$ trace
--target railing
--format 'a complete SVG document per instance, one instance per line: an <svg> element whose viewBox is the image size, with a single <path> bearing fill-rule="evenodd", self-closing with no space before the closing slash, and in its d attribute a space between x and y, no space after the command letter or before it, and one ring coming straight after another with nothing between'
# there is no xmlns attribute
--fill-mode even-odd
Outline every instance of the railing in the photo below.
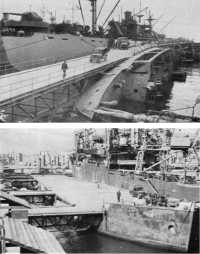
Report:
<svg viewBox="0 0 200 254"><path fill-rule="evenodd" d="M60 62L66 59L66 57L60 56L54 56L56 57L43 58L37 59L39 60L31 61L30 60L26 61L16 62L11 64L8 62L6 62L2 64L0 64L0 76L15 72L17 72L22 71L19 69L23 68L25 70L38 67L52 64ZM143 51L151 48L157 46L157 44L153 43L150 44L144 45L136 45L131 47L134 48L133 56L134 55L141 53ZM71 62L71 59L70 60Z"/></svg>
<svg viewBox="0 0 200 254"><path fill-rule="evenodd" d="M133 49L133 56L135 56L145 51L146 50L156 47L157 47L157 44L153 43L145 45L139 45L135 47L133 47L134 51Z"/></svg>
<svg viewBox="0 0 200 254"><path fill-rule="evenodd" d="M63 81L63 74L61 68L61 63L58 63L47 66L44 66L40 68L36 68L24 71L11 74L9 77L16 77L16 81L9 83L8 82L9 79L5 76L0 77L0 100L2 101L7 100L16 96L27 93L54 83L62 81L64 82L72 80L80 75L85 74L90 71L95 70L104 66L110 64L126 57L124 54L123 57L115 56L110 60L105 63L105 62L96 65L89 63L89 57L86 56L75 59L69 60L68 64L69 68L67 71L67 76ZM151 48L155 47L155 45L151 45L147 44L149 45L137 46L134 49L133 55L136 55L142 52ZM75 65L73 64L79 60L81 65ZM1 87L1 80L6 83ZM19 74L20 76L19 80L17 80ZM127 51L127 58L129 53ZM87 61L80 61L85 59ZM23 78L23 74L26 76ZM28 73L31 75L26 75Z"/></svg>
<svg viewBox="0 0 200 254"><path fill-rule="evenodd" d="M0 76L8 74L15 72L21 72L20 68L23 68L24 70L25 71L32 68L43 67L43 66L55 64L62 61L66 60L66 57L61 56L59 57L55 56L57 57L41 58L40 59L33 61L24 61L13 63L12 64L12 65L8 62L1 64L0 65ZM82 58L86 57L84 56L81 57L72 59L69 60L71 61Z"/></svg>
<svg viewBox="0 0 200 254"><path fill-rule="evenodd" d="M3 86L0 85L0 100L2 101L10 99L21 94L26 94L24 93L32 92L37 89L42 88L46 86L54 83L64 81L62 82L73 81L77 76L77 78L81 75L86 74L93 70L97 70L105 66L105 61L95 66L89 63L89 58L86 57L86 61L81 63L81 65L77 66L73 66L74 62L82 58L71 60L68 64L69 68L66 73L67 77L63 79L63 73L61 69L61 64L56 64L49 66L44 67L39 70L36 69L24 72L25 74L30 72L30 75L23 79L19 78L19 80L9 83L7 81L7 77L0 77L0 82L1 84L1 79L5 81L5 85ZM121 61L118 56L110 61L106 62L106 65L109 65L117 61ZM11 78L13 76L17 78L21 74L15 73L17 74L11 74Z"/></svg>

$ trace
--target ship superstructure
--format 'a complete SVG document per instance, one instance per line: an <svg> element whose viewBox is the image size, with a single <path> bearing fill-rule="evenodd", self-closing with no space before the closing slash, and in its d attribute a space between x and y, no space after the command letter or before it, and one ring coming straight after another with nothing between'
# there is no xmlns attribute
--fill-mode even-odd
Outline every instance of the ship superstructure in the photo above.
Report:
<svg viewBox="0 0 200 254"><path fill-rule="evenodd" d="M90 175L90 180L104 181L109 184L118 186L130 190L135 185L140 185L151 191L155 190L160 193L178 198L199 201L199 154L198 135L193 139L187 136L178 136L173 130L167 129L113 129L106 130L104 134L97 135L94 130L79 132L76 136L76 144L77 150L76 154L77 162L80 162L83 169L83 174L78 175L86 179Z"/></svg>

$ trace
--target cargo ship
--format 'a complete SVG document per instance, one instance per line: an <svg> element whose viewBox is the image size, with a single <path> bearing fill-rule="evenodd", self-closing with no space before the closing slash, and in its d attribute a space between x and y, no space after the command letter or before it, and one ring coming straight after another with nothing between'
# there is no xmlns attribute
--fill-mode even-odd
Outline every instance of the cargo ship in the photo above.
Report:
<svg viewBox="0 0 200 254"><path fill-rule="evenodd" d="M92 130L80 133L76 135L77 153L77 164L74 168L74 175L79 178L88 181L101 182L118 187L127 189L131 191L134 186L140 186L145 190L151 193L157 193L184 200L199 202L200 198L200 188L198 158L196 158L195 145L191 145L190 140L186 138L182 140L168 141L176 143L163 143L162 136L166 139L171 139L170 134L164 134L156 130L151 132L140 130L123 130L113 129L101 137L95 136ZM188 157L191 153L191 149L194 157L192 164ZM177 159L183 161L181 165L176 164ZM188 160L187 165L185 161Z"/></svg>
<svg viewBox="0 0 200 254"><path fill-rule="evenodd" d="M72 160L74 161L74 176L81 180L98 183L98 185L105 184L112 185L119 189L128 189L132 199L127 201L123 194L118 203L105 203L103 219L98 229L98 232L113 237L156 247L173 251L186 252L197 251L199 247L199 195L200 185L197 183L199 179L191 177L192 169L182 182L182 175L174 174L173 170L169 170L169 166L175 165L174 150L179 153L178 158L180 159L180 151L184 152L185 157L190 146L189 141L182 137L183 143L181 145L178 140L174 141L170 130L151 130L112 129L100 134L91 129L89 129L76 133L76 153ZM171 164L168 161L167 157L172 158ZM182 167L182 173L185 172ZM192 143L194 145L194 139Z"/></svg>
<svg viewBox="0 0 200 254"><path fill-rule="evenodd" d="M147 7L134 14L127 10L119 23L111 18L113 14L120 2L119 0L111 10L103 25L97 27L97 23L100 15L105 4L105 0L101 7L97 17L97 0L89 0L92 8L92 27L85 24L81 1L78 2L83 21L83 24L75 23L63 20L63 23L56 23L56 17L49 10L51 23L45 22L42 17L35 12L30 12L32 11L22 13L10 12L3 13L3 17L0 23L0 68L1 74L17 71L54 63L61 60L75 58L91 54L96 47L108 46L112 46L115 38L125 36L133 40L138 40L142 41L147 40L152 40L152 20L150 18L147 25L137 22L137 17L147 9ZM21 18L19 20L15 21L15 17ZM110 27L106 31L105 26Z"/></svg>
<svg viewBox="0 0 200 254"><path fill-rule="evenodd" d="M3 23L5 24L0 35L0 58L1 74L32 68L39 66L51 64L60 61L75 58L90 54L96 47L106 46L108 41L104 38L82 36L77 34L63 33L56 34L49 31L49 24L45 23L36 13L27 13L17 14L13 13L13 15L21 15L21 20L15 22L9 19ZM6 13L5 15L7 20L10 14Z"/></svg>

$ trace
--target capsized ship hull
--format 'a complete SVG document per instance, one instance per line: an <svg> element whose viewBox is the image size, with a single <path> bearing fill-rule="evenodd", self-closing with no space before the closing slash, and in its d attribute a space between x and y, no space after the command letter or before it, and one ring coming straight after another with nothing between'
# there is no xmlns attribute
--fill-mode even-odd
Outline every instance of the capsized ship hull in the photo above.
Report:
<svg viewBox="0 0 200 254"><path fill-rule="evenodd" d="M79 57L90 54L94 49L95 47L106 46L107 44L107 40L103 38L99 38L79 36L68 34L55 34L35 33L31 36L22 37L10 36L0 36L0 58L1 74L6 71L5 64L9 71L18 70L22 70L38 66L50 64L65 59L70 59Z"/></svg>
<svg viewBox="0 0 200 254"><path fill-rule="evenodd" d="M82 114L90 119L105 119L106 116L111 117L116 115L112 106L116 107L120 110L120 101L129 101L132 106L132 102L133 102L139 105L146 103L146 104L151 103L169 96L173 84L171 81L174 64L173 51L169 49L158 48L153 45L149 46L142 53L137 53L133 51L132 53L136 54L108 72L105 76L94 84L94 86L88 88L77 102L76 109ZM135 106L133 110L137 110Z"/></svg>

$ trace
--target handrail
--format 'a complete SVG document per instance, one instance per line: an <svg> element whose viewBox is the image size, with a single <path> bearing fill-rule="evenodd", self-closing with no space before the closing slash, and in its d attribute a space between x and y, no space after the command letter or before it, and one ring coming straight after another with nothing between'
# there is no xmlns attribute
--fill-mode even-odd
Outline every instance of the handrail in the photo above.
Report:
<svg viewBox="0 0 200 254"><path fill-rule="evenodd" d="M60 56L54 56L56 57L40 58L38 60L32 61L24 61L12 63L10 64L9 62L3 63L0 64L0 73L1 75L5 75L9 73L9 71L17 71L17 72L19 71L15 69L18 68L12 65L15 65L22 66L22 67L26 64L27 64L26 69L28 69L31 67L35 67L37 66L34 66L38 64L38 67L44 65L39 65L40 64L48 64L49 61L49 64L57 63L66 59L66 57ZM151 44L143 45L144 46L138 45L131 47L133 48L137 47L140 48L140 52L138 51L136 54L140 53L141 52L146 49L149 49L156 46L156 44L154 43ZM67 59L70 60L76 60L77 58L73 58L71 59ZM87 56L87 55L83 56L78 58L80 58Z"/></svg>
<svg viewBox="0 0 200 254"><path fill-rule="evenodd" d="M78 70L77 67L68 69L69 76L65 79L63 80L62 76L62 72L60 69L59 73L53 74L52 74L51 70L43 75L38 77L37 73L31 78L22 80L8 84L5 86L1 88L0 100L2 101L7 100L16 96L20 95L20 90L22 90L23 94L29 92L31 92L37 89L42 88L51 84L58 82L63 81L63 82L72 80L74 77L76 78L83 74L87 74L92 70L90 65L82 65L80 71L80 66ZM107 65L109 65L115 62L122 60L123 59L115 59L111 61L113 62L108 62ZM93 69L95 71L104 67L105 66L101 64L101 65ZM6 94L9 94L8 98L4 99L4 98ZM40 85L45 83L43 82L47 82L47 84L43 86Z"/></svg>
<svg viewBox="0 0 200 254"><path fill-rule="evenodd" d="M14 63L17 65L23 67L24 64L29 63L26 67L28 67L23 71L28 70L32 67L32 68L43 67L54 64L58 63L67 59L64 57L53 57L51 58L42 58L39 60L31 62L30 61L26 61L18 63ZM6 65L8 66L4 65L0 66L0 77L7 74L11 73L12 70L16 72L14 73L17 73L24 70L16 70L17 66L16 67L10 64ZM87 55L84 56L76 58L68 59L68 61L77 61L75 60L79 59L89 56ZM43 62L43 65L38 65L41 64L42 64ZM39 66L36 66L37 65Z"/></svg>

